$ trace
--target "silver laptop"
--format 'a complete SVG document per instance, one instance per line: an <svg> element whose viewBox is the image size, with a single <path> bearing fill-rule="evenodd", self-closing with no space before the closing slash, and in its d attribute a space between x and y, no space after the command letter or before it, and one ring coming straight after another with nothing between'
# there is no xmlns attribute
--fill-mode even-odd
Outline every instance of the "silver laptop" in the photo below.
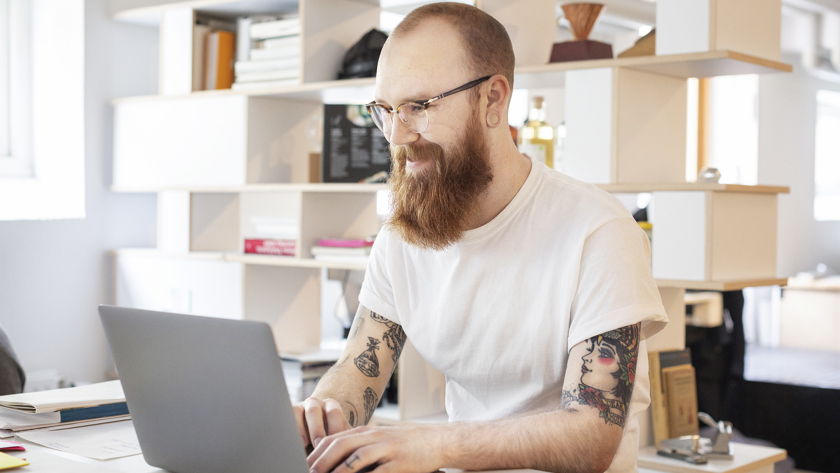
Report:
<svg viewBox="0 0 840 473"><path fill-rule="evenodd" d="M144 458L148 464L178 473L242 472L247 473L308 473L304 448L299 435L271 330L265 323L130 309L102 305L99 312L122 384Z"/></svg>

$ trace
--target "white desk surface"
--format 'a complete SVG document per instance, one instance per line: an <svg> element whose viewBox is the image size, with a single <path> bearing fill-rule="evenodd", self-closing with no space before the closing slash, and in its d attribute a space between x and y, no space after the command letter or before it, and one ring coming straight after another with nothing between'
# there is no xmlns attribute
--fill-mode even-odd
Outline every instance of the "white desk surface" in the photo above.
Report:
<svg viewBox="0 0 840 473"><path fill-rule="evenodd" d="M21 473L156 473L168 473L167 471L147 464L144 460L142 455L137 455L104 461L100 461L51 449L16 438L14 441L19 442L25 446L26 452L6 452L12 455L29 461L30 465L21 469ZM489 471L484 473L545 473L535 470L517 469L519 470ZM445 469L446 473L458 473L464 471L456 469Z"/></svg>
<svg viewBox="0 0 840 473"><path fill-rule="evenodd" d="M744 473L754 471L761 471L769 466L771 473L773 464L786 458L786 450L743 444L734 444L735 460L711 460L707 465L692 465L685 462L656 455L654 447L645 447L641 449L638 463L640 473L651 471L657 472L686 473ZM26 447L26 452L8 452L17 457L27 459L31 465L20 471L34 473L168 473L164 470L148 465L140 454L106 461L100 461L51 449L22 440L16 439ZM506 473L540 473L535 470L505 470ZM456 473L463 470L446 469L446 473Z"/></svg>

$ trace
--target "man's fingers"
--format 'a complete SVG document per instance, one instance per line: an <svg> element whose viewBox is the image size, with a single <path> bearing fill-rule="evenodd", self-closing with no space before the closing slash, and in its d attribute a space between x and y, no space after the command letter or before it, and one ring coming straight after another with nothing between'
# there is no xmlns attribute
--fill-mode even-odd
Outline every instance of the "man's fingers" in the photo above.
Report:
<svg viewBox="0 0 840 473"><path fill-rule="evenodd" d="M348 461L351 466L355 464L350 457L359 449L375 442L378 437L372 432L359 432L360 429L355 429L335 436L327 437L312 453L308 459L309 465L313 472L322 473L330 472L344 462ZM348 471L357 471L362 467L358 467L354 470L345 470ZM374 461L363 464L368 465Z"/></svg>
<svg viewBox="0 0 840 473"><path fill-rule="evenodd" d="M313 446L317 448L318 444L326 435L324 423L324 413L322 403L318 402L312 402L312 400L308 400L304 405L304 415L307 426L309 437Z"/></svg>
<svg viewBox="0 0 840 473"><path fill-rule="evenodd" d="M325 416L327 423L327 435L332 435L347 430L351 428L344 415L344 413L339 403L333 399L329 399L324 402Z"/></svg>
<svg viewBox="0 0 840 473"><path fill-rule="evenodd" d="M382 453L383 449L379 446L375 445L368 445L357 450L351 454L338 465L333 471L335 473L357 473L361 471L369 472L370 471L384 471L388 469L378 465L378 461L382 458Z"/></svg>
<svg viewBox="0 0 840 473"><path fill-rule="evenodd" d="M304 447L310 446L310 441L307 428L307 424L305 420L304 413L304 407L301 405L293 405L293 410L299 431Z"/></svg>

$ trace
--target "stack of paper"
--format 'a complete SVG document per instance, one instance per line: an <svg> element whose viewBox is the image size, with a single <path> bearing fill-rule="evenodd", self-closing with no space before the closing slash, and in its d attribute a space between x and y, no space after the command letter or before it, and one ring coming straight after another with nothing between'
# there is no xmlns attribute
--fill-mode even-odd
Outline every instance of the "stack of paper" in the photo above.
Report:
<svg viewBox="0 0 840 473"><path fill-rule="evenodd" d="M62 425L73 426L88 425L127 419L130 418L122 387L118 380L79 387L2 396L0 396L0 438L7 438L18 432Z"/></svg>
<svg viewBox="0 0 840 473"><path fill-rule="evenodd" d="M301 23L298 14L288 14L273 18L241 18L238 22L238 56L235 65L235 82L231 88L238 90L284 86L298 84L301 76Z"/></svg>

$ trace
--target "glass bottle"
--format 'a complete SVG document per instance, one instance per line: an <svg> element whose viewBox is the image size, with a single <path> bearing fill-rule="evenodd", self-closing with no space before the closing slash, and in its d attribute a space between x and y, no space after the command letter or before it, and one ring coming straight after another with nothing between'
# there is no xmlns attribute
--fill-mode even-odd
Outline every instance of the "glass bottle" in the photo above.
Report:
<svg viewBox="0 0 840 473"><path fill-rule="evenodd" d="M554 127L545 122L546 112L544 97L536 96L531 99L531 108L528 119L521 129L519 135L519 150L537 161L545 163L548 167L553 168L554 148Z"/></svg>

